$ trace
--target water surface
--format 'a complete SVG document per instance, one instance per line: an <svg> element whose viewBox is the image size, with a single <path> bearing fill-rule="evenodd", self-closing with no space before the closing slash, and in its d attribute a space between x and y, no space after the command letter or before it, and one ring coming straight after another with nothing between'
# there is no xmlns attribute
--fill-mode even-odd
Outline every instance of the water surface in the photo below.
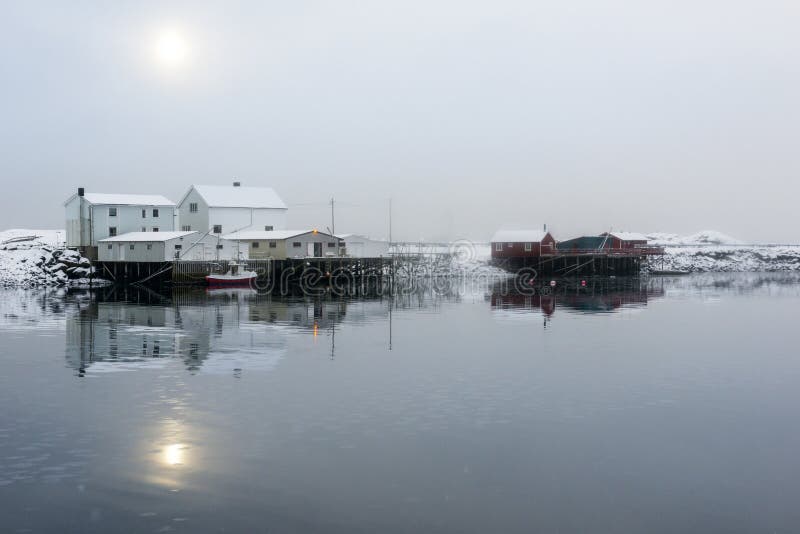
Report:
<svg viewBox="0 0 800 534"><path fill-rule="evenodd" d="M643 280L589 281L588 285L557 286L548 294L522 295L496 287L456 289L443 296L424 291L395 299L275 298L241 290L154 292L107 288L100 291L3 291L0 295L0 523L2 532L704 532L798 532L800 483L798 409L800 368L795 339L800 292L798 277L783 275L720 275Z"/></svg>

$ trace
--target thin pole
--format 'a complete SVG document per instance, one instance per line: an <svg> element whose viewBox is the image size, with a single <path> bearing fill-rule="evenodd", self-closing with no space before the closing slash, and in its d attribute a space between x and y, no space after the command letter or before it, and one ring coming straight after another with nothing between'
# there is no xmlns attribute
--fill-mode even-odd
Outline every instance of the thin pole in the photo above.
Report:
<svg viewBox="0 0 800 534"><path fill-rule="evenodd" d="M332 197L330 201L331 209L331 232L334 236L335 234L335 223L334 208L335 199Z"/></svg>

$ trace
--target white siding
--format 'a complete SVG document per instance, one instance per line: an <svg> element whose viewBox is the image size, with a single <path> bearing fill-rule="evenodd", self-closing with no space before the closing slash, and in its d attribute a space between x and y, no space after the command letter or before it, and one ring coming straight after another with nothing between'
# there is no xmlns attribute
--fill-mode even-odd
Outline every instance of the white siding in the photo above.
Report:
<svg viewBox="0 0 800 534"><path fill-rule="evenodd" d="M372 240L363 236L353 235L348 235L343 240L347 255L352 257L369 258L385 257L389 256L389 245L388 241Z"/></svg>
<svg viewBox="0 0 800 534"><path fill-rule="evenodd" d="M140 232L144 226L148 232L157 227L159 231L175 231L175 208L166 206L93 205L84 199L82 211L80 197L76 196L65 205L66 219L67 245L72 247L85 246L97 246L99 240L109 237L109 229L115 226L117 235L132 232ZM116 216L110 216L109 212L110 207L116 209ZM153 209L158 210L158 217L153 217ZM83 226L83 236L80 235L81 219ZM142 210L145 210L146 217L142 218Z"/></svg>
<svg viewBox="0 0 800 534"><path fill-rule="evenodd" d="M264 231L266 226L272 226L274 230L287 230L287 210L283 209L260 208L256 209L250 208L219 208L213 207L208 209L208 228L213 229L215 225L221 225L223 234L245 230Z"/></svg>
<svg viewBox="0 0 800 534"><path fill-rule="evenodd" d="M178 206L179 220L176 229L181 230L188 226L190 230L204 233L210 229L208 215L208 207L203 199L193 187ZM198 207L198 212L192 213L189 207L192 203L196 203Z"/></svg>

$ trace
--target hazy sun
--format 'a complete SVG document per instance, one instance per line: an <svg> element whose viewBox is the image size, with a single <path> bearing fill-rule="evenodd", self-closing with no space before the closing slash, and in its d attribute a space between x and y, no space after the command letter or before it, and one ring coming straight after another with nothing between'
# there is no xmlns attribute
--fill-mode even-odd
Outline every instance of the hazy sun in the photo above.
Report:
<svg viewBox="0 0 800 534"><path fill-rule="evenodd" d="M157 40L155 49L158 60L165 65L176 66L182 63L185 59L187 55L188 49L187 43L181 34L176 30L166 30L161 33Z"/></svg>

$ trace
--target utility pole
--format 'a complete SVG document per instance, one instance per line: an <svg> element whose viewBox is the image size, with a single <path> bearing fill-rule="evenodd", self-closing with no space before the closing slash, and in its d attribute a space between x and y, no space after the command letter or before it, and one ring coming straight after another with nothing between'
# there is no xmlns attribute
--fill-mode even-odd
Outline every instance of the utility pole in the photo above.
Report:
<svg viewBox="0 0 800 534"><path fill-rule="evenodd" d="M330 200L331 212L331 232L334 236L335 234L335 222L334 209L334 205L335 201L333 197L332 196Z"/></svg>

